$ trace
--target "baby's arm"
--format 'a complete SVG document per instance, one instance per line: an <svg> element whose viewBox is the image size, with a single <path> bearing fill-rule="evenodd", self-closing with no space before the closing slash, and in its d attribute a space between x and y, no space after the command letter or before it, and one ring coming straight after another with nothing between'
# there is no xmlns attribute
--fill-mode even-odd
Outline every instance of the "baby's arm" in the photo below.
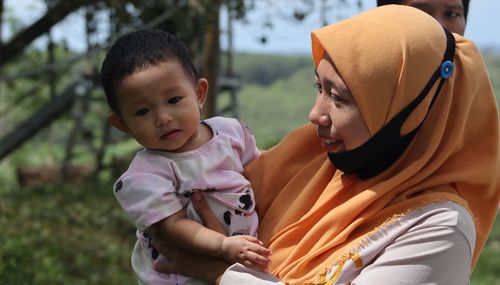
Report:
<svg viewBox="0 0 500 285"><path fill-rule="evenodd" d="M256 238L251 236L237 236L227 237L222 234L209 229L194 221L187 219L185 212L182 210L160 221L153 225L153 229L156 233L155 236L167 241L175 246L198 253L214 257L222 258L231 263L240 263L252 268L261 270L265 270L271 261L268 258L271 254L270 250L262 246L262 242Z"/></svg>

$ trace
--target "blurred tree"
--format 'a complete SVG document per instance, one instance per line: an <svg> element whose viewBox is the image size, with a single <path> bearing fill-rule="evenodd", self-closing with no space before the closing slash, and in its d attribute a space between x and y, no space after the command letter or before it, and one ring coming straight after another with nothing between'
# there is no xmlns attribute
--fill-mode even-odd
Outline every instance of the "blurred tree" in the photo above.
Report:
<svg viewBox="0 0 500 285"><path fill-rule="evenodd" d="M246 4L254 1L234 0L188 0L184 1L176 0L159 1L147 0L131 0L127 1L117 0L75 0L71 1L57 0L44 0L48 10L42 17L29 26L14 35L5 43L0 43L0 67L18 56L37 38L47 34L53 26L57 24L70 14L81 8L86 6L86 23L92 23L94 18L99 12L106 11L109 16L108 42L110 42L125 31L143 27L147 24L170 32L174 34L187 44L201 71L202 76L208 78L211 87L207 104L206 115L215 115L215 99L220 45L219 44L219 12L223 4L229 6L237 18L243 17L247 7L250 7ZM87 26L87 32L95 31L95 27Z"/></svg>
<svg viewBox="0 0 500 285"><path fill-rule="evenodd" d="M5 43L0 44L0 67L17 56L32 42L39 37L45 34L55 25L62 20L68 15L83 6L95 3L98 0L75 0L71 1L47 1L47 12L42 17L25 29L13 36L10 40ZM59 3L52 3L57 2Z"/></svg>
<svg viewBox="0 0 500 285"><path fill-rule="evenodd" d="M36 75L33 79L41 83L47 81L51 87L53 100L57 101L55 93L56 78L69 81L70 75L77 78L96 79L98 72L100 61L95 52L104 49L120 35L128 31L148 27L157 27L172 33L186 43L203 77L207 78L211 87L208 96L203 115L207 118L216 114L219 69L221 52L220 41L221 30L219 21L221 9L225 9L233 19L246 21L246 14L257 7L263 10L264 18L256 21L263 23L261 42L266 43L265 30L273 27L273 20L277 17L287 18L293 21L302 21L319 9L323 12L321 18L333 14L352 3L361 6L361 0L296 0L292 1L276 0L167 0L160 1L147 0L44 0L46 12L37 20L23 29L11 31L13 34L4 42L0 42L0 69L6 70L6 63L11 63L17 67L25 65L20 62L14 62L36 38L48 35L49 43L46 50L42 50L38 47L33 49L44 56L34 58L40 62L28 64L28 69L12 75L0 75L0 82L8 82L12 87L17 85L10 83L19 78ZM50 30L75 11L83 12L85 23L87 53L80 58L87 57L87 63L80 71L55 73L53 69L57 64L57 60L54 56L54 46L62 43L52 42ZM103 39L102 34L98 37L94 35L98 30L98 24L104 15L108 17L107 30ZM5 0L0 0L0 19L4 11L3 6ZM42 127L26 131L31 136ZM17 148L26 138L13 143ZM62 109L53 114L57 116L66 110ZM77 61L71 61L70 65L78 67ZM14 128L18 127L14 122L8 121ZM98 80L95 80L93 86L99 86ZM38 91L33 97L41 97ZM49 65L44 59L49 56ZM55 102L43 103L49 105ZM37 118L30 118L34 122ZM50 124L49 120L43 124Z"/></svg>
<svg viewBox="0 0 500 285"><path fill-rule="evenodd" d="M110 21L113 25L113 34L119 33L123 29L122 25L128 21L144 24L154 19L166 11L171 11L165 19L156 26L175 35L180 39L189 47L202 76L208 80L210 86L207 100L203 111L206 118L217 114L216 105L217 91L217 79L219 74L220 56L220 25L219 21L220 15L220 10L224 7L231 13L235 19L240 19L244 17L246 12L252 8L254 0L189 0L185 1L173 0L160 2L151 0L134 0L130 2L133 5L135 13L131 13L130 7L125 7L120 0L120 5L111 4L112 8L111 17L118 19Z"/></svg>
<svg viewBox="0 0 500 285"><path fill-rule="evenodd" d="M57 24L70 14L83 7L87 8L85 16L89 24L98 13L105 11L109 16L108 42L112 41L126 29L134 29L142 27L148 23L152 23L157 27L173 33L188 45L204 77L208 78L211 88L205 114L209 116L215 114L216 83L219 72L220 31L219 18L220 10L224 7L232 14L234 19L244 19L247 12L255 8L257 0L167 0L163 1L147 0L44 0L47 8L45 14L32 24L17 33L4 43L0 42L0 67L18 56L37 38L47 34L53 26ZM325 0L317 1L311 0L277 1L266 0L258 3L260 8L265 9L264 18L260 20L263 27L260 40L264 45L267 40L264 29L273 27L273 18L278 17L286 18L296 21L302 21L312 13L318 6L321 11L321 18L327 18L331 10L336 11L354 4L361 8L362 0ZM0 17L3 11L3 0L0 0ZM0 28L2 23L0 19Z"/></svg>

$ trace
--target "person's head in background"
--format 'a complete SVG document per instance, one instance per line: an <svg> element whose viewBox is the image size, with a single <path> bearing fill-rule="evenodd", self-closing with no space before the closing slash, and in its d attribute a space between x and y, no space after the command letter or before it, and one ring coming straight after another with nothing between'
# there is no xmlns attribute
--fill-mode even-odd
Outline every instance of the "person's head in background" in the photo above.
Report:
<svg viewBox="0 0 500 285"><path fill-rule="evenodd" d="M377 6L392 4L408 5L419 9L427 13L433 17L451 32L462 35L464 34L470 0L398 0L377 0Z"/></svg>

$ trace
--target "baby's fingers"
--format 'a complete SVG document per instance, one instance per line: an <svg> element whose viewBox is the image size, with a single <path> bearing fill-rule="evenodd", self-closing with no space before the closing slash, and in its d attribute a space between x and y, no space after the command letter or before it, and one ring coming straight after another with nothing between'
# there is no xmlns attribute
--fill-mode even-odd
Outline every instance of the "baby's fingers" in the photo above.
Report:
<svg viewBox="0 0 500 285"><path fill-rule="evenodd" d="M251 253L255 255L252 259L253 263L258 265L264 268L267 268L271 262L272 261L268 258L254 253Z"/></svg>
<svg viewBox="0 0 500 285"><path fill-rule="evenodd" d="M249 261L246 261L242 262L242 264L249 268L259 271L264 272L269 272L269 269L268 271L267 267L260 266Z"/></svg>
<svg viewBox="0 0 500 285"><path fill-rule="evenodd" d="M242 260L245 265L249 267L257 269L262 271L268 267L271 262L271 261L267 256L263 256L252 251L247 251L244 255Z"/></svg>
<svg viewBox="0 0 500 285"><path fill-rule="evenodd" d="M256 237L248 235L240 235L242 236L238 236L244 239L246 239L246 240L259 245L263 245L263 242L256 238Z"/></svg>
<svg viewBox="0 0 500 285"><path fill-rule="evenodd" d="M248 252L245 257L246 258L240 262L245 265L247 267L261 271L265 272L269 271L267 269L269 265L271 262L268 258L261 256L252 252Z"/></svg>
<svg viewBox="0 0 500 285"><path fill-rule="evenodd" d="M248 250L259 255L263 256L268 257L272 254L271 250L264 247L259 244L254 243L250 243L249 245L248 243Z"/></svg>

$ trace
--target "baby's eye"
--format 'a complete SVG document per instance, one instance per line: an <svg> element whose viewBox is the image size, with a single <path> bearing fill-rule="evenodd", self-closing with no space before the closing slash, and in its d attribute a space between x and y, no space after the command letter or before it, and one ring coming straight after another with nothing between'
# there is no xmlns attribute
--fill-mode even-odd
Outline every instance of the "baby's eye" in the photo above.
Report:
<svg viewBox="0 0 500 285"><path fill-rule="evenodd" d="M169 99L168 98L168 103L171 104L175 104L182 100L182 97L178 96L174 96L176 97L173 97Z"/></svg>
<svg viewBox="0 0 500 285"><path fill-rule="evenodd" d="M147 108L144 108L140 109L134 113L134 116L143 116L147 114L149 110Z"/></svg>

